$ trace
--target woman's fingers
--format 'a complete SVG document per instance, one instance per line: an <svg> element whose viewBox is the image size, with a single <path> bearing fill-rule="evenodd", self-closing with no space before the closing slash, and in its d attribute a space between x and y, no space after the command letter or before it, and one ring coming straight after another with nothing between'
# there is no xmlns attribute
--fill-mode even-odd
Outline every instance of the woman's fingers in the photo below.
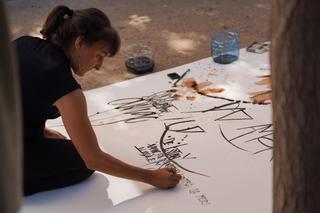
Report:
<svg viewBox="0 0 320 213"><path fill-rule="evenodd" d="M151 184L160 188L162 188L166 189L175 187L178 184L182 177L179 173L178 175L176 171L174 168L164 168L162 169L154 170L154 178L152 183Z"/></svg>
<svg viewBox="0 0 320 213"><path fill-rule="evenodd" d="M176 174L176 169L172 168L167 168L168 171L174 174Z"/></svg>
<svg viewBox="0 0 320 213"><path fill-rule="evenodd" d="M171 180L168 188L172 188L176 186L179 182L179 180L172 180L172 182Z"/></svg>
<svg viewBox="0 0 320 213"><path fill-rule="evenodd" d="M181 179L181 175L177 174L179 175L177 175L174 177L177 182L178 180L178 183Z"/></svg>

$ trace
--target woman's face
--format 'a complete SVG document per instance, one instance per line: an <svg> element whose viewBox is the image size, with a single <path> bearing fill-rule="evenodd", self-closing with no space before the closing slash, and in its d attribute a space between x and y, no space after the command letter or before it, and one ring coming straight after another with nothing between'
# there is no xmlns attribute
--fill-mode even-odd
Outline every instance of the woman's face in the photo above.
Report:
<svg viewBox="0 0 320 213"><path fill-rule="evenodd" d="M77 49L78 54L77 55L77 61L74 66L73 69L76 75L82 76L89 71L93 69L99 70L103 64L104 58L109 55L110 50L110 46L109 44L105 42L100 41L89 45L83 42L80 42L76 49Z"/></svg>

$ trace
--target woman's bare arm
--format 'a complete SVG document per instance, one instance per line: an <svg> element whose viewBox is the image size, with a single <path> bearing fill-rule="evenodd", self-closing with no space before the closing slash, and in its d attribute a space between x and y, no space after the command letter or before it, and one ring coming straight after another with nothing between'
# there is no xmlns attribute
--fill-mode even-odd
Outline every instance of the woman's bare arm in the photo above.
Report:
<svg viewBox="0 0 320 213"><path fill-rule="evenodd" d="M80 89L78 89L62 97L56 101L54 105L59 109L65 127L74 145L88 168L116 176L143 182L153 185L160 188L170 188L175 186L181 178L181 176L175 173L174 169L166 169L150 170L144 169L127 164L119 160L104 152L99 148L96 136L87 115L87 107L84 95Z"/></svg>

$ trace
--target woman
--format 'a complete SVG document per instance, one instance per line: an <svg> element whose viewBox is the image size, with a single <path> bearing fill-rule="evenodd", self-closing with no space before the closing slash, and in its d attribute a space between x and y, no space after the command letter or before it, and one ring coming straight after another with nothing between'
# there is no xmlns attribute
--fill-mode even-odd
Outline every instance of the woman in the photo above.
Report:
<svg viewBox="0 0 320 213"><path fill-rule="evenodd" d="M95 134L88 118L85 97L79 85L72 76L71 68L76 75L82 76L93 69L99 70L103 63L104 57L110 57L116 54L119 49L120 41L118 34L112 27L108 18L104 13L97 9L72 10L65 6L57 6L49 14L41 32L44 39L27 36L21 37L14 41L18 54L23 108L24 128L24 194L29 195L38 192L63 187L77 183L89 177L95 170L119 177L140 181L162 188L171 188L177 185L181 177L174 169L167 168L154 170L147 170L129 165L105 153L99 148ZM58 132L45 128L45 123L47 119L61 116L67 131L72 141L68 140Z"/></svg>

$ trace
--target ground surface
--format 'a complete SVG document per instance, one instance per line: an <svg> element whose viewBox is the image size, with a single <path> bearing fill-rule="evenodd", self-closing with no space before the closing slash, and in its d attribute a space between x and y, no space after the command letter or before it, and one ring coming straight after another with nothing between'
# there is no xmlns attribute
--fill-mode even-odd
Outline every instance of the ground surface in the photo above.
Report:
<svg viewBox="0 0 320 213"><path fill-rule="evenodd" d="M210 41L212 32L218 31L235 30L240 32L241 47L247 46L254 41L263 41L270 40L270 31L271 1L263 0L199 0L195 1L187 0L177 0L173 1L167 0L94 0L61 1L49 0L38 1L34 0L7 0L5 3L10 24L11 34L13 39L26 34L40 36L39 32L50 10L55 6L59 4L64 4L73 9L80 9L90 7L97 7L106 13L121 36L122 44L119 54L112 58L105 59L103 68L99 71L94 71L81 78L77 78L83 89L90 89L136 77L136 75L127 72L124 63L123 49L127 46L134 43L142 43L150 46L155 49L155 71L159 71L198 60L210 56Z"/></svg>

